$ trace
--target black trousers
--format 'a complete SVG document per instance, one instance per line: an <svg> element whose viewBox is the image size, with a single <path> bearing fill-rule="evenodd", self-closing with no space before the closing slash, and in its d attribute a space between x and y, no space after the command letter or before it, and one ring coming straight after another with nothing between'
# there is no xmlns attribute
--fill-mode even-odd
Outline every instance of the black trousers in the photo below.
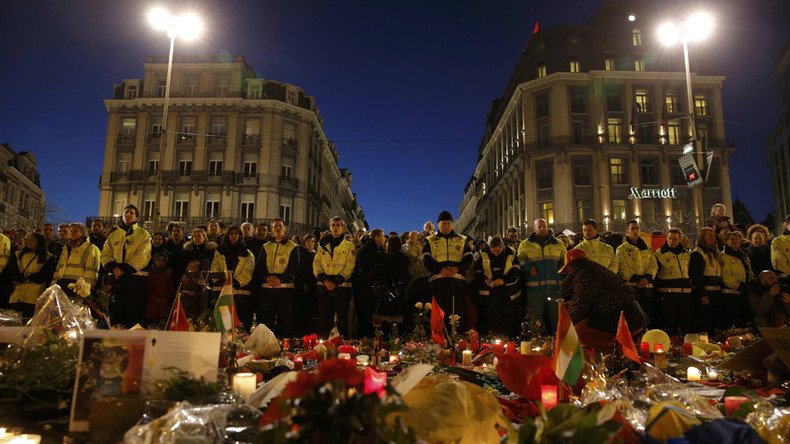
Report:
<svg viewBox="0 0 790 444"><path fill-rule="evenodd" d="M483 288L490 291L490 294L481 296L485 314L485 320L489 333L497 335L504 335L512 338L515 328L516 321L518 318L519 310L519 306L517 302L510 299L510 295L507 292L506 286L502 286L494 288L484 286Z"/></svg>
<svg viewBox="0 0 790 444"><path fill-rule="evenodd" d="M294 330L296 321L295 306L296 291L292 288L263 288L260 292L261 296L258 300L258 305L263 304L264 308L263 310L264 316L260 321L273 331L276 336L282 338L289 338L294 336L295 332ZM258 312L262 312L259 308Z"/></svg>
<svg viewBox="0 0 790 444"><path fill-rule="evenodd" d="M253 298L250 294L239 294L234 291L234 301L236 308L237 315L239 320L247 331L251 331L252 327L253 315L255 311L255 306Z"/></svg>
<svg viewBox="0 0 790 444"><path fill-rule="evenodd" d="M466 291L467 285L466 280L448 277L449 278L439 278L429 283L429 289L445 314L444 320L448 335L451 331L449 317L454 313L460 316L459 325L457 332L466 332L468 323L466 308Z"/></svg>
<svg viewBox="0 0 790 444"><path fill-rule="evenodd" d="M656 303L661 314L661 323L657 325L671 336L682 333L683 334L690 333L694 328L694 321L695 303L694 299L690 293L661 293L660 291L656 293Z"/></svg>
<svg viewBox="0 0 790 444"><path fill-rule="evenodd" d="M112 294L114 299L110 305L110 321L115 325L121 325L126 328L130 328L137 324L142 322L146 299L147 285L147 276L131 275L126 274L113 281L112 286Z"/></svg>
<svg viewBox="0 0 790 444"><path fill-rule="evenodd" d="M339 332L344 338L348 338L349 313L352 296L352 291L350 287L336 287L333 291L329 292L324 285L318 285L319 313L319 335L322 337L328 337L334 324L335 316L337 316L337 327Z"/></svg>

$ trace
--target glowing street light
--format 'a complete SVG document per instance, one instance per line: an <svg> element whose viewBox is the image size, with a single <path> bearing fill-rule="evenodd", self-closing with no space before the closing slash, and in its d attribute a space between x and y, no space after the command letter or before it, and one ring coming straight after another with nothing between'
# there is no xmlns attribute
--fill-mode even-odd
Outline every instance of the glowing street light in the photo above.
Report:
<svg viewBox="0 0 790 444"><path fill-rule="evenodd" d="M160 166L166 143L169 98L172 73L173 58L175 39L179 38L187 41L196 39L202 32L203 28L202 20L196 14L189 12L180 15L176 15L161 7L156 7L149 11L148 20L151 26L158 31L164 31L170 39L169 53L164 98L162 124L160 138L159 164ZM157 166L157 176L153 215L153 225L154 229L158 228L159 214L159 203L161 188L161 175Z"/></svg>
<svg viewBox="0 0 790 444"><path fill-rule="evenodd" d="M660 25L657 31L659 40L665 45L672 46L679 42L682 43L684 55L686 87L687 91L687 103L690 121L691 137L693 145L696 149L696 161L699 168L703 165L703 155L701 143L697 138L697 133L693 102L691 78L690 74L688 44L707 39L713 30L713 19L708 13L698 12L691 15L681 23L668 22ZM703 227L704 219L704 212L701 185L693 190L698 225ZM685 153L690 150L688 144L683 152Z"/></svg>

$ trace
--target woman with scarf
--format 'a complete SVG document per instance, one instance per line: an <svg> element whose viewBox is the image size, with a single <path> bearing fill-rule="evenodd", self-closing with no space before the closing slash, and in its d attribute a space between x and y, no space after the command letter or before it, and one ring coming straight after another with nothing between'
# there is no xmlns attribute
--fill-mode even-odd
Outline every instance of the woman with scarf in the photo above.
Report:
<svg viewBox="0 0 790 444"><path fill-rule="evenodd" d="M717 244L716 233L712 228L705 227L700 229L697 237L696 248L691 252L689 267L689 277L692 283L692 293L697 303L697 318L700 331L713 332L713 315L720 312L721 302L721 266ZM717 324L721 326L721 318L716 318Z"/></svg>
<svg viewBox="0 0 790 444"><path fill-rule="evenodd" d="M734 231L729 233L726 239L724 251L719 257L722 264L722 290L721 303L717 317L720 321L721 328L727 328L732 326L743 327L751 317L748 313L748 306L747 299L750 284L754 279L748 255L741 249L741 232Z"/></svg>
<svg viewBox="0 0 790 444"><path fill-rule="evenodd" d="M212 304L216 301L229 273L232 272L234 300L238 318L247 330L251 330L253 315L255 308L250 291L250 284L255 266L255 259L251 252L247 249L243 241L239 226L231 226L222 238L221 243L212 261L210 270L214 285L212 293Z"/></svg>
<svg viewBox="0 0 790 444"><path fill-rule="evenodd" d="M70 298L75 299L81 298L68 286L81 278L93 288L97 285L100 262L100 251L94 244L89 241L87 228L83 224L74 222L69 227L69 240L63 248L54 273L53 283L57 283Z"/></svg>
<svg viewBox="0 0 790 444"><path fill-rule="evenodd" d="M16 275L13 278L15 286L9 300L11 308L22 312L23 317L33 317L37 299L51 280L58 260L48 252L45 239L40 233L30 233L24 237L24 247L15 254L16 265L14 269Z"/></svg>

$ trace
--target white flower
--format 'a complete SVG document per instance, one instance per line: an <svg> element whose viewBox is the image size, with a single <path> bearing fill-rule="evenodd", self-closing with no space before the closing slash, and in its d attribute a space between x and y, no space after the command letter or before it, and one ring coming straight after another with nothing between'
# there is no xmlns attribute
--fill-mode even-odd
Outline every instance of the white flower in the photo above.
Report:
<svg viewBox="0 0 790 444"><path fill-rule="evenodd" d="M449 320L454 322L460 320L460 315L454 314L453 314L449 316Z"/></svg>
<svg viewBox="0 0 790 444"><path fill-rule="evenodd" d="M425 305L425 309L426 311L430 311L432 308L432 304L430 303L426 303Z"/></svg>
<svg viewBox="0 0 790 444"><path fill-rule="evenodd" d="M419 310L421 310L423 307L423 303L419 302L418 301L415 305L415 307Z"/></svg>
<svg viewBox="0 0 790 444"><path fill-rule="evenodd" d="M85 298L90 294L91 288L90 284L86 282L84 278L80 277L75 283L68 284L68 288L73 290L77 294L82 297Z"/></svg>

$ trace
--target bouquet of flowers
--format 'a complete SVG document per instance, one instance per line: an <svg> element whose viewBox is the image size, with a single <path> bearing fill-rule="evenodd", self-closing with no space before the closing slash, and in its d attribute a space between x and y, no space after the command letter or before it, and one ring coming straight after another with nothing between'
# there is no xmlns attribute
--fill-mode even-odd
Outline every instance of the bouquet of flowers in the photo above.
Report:
<svg viewBox="0 0 790 444"><path fill-rule="evenodd" d="M431 303L426 303L418 302L414 305L416 309L414 321L414 329L412 333L412 339L417 341L428 337L429 328L428 327L430 320Z"/></svg>

